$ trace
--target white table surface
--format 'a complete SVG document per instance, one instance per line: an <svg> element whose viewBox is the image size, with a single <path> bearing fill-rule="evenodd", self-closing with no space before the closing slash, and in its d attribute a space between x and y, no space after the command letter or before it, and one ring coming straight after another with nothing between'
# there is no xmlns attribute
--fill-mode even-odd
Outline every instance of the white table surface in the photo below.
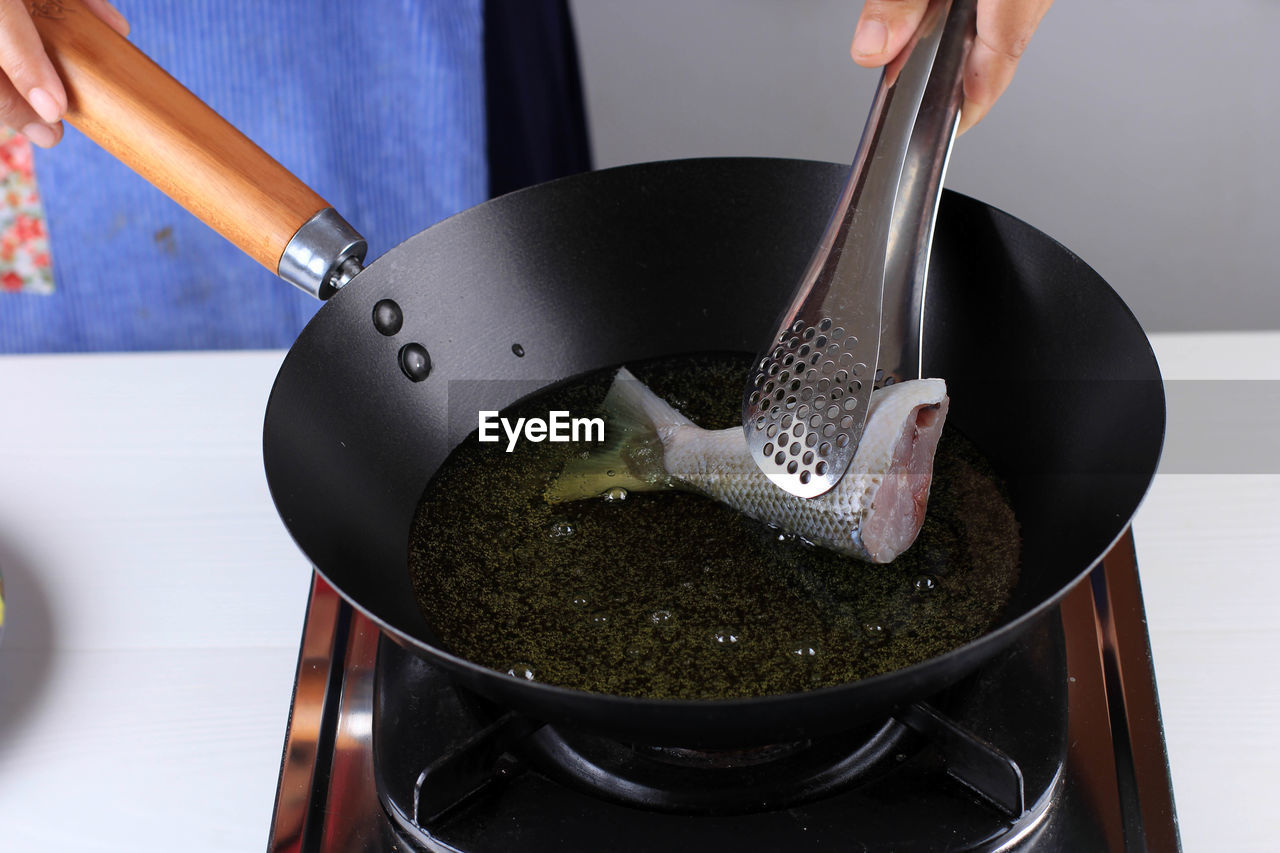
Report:
<svg viewBox="0 0 1280 853"><path fill-rule="evenodd" d="M6 630L0 648L0 851L262 850L268 833L310 572L273 510L261 468L260 431L265 401L282 352L0 357L0 568L6 589ZM1263 473L1201 473L1182 451L1166 462L1136 521L1136 540L1185 850L1275 850L1275 802L1280 792L1280 684L1274 675L1280 646L1280 522L1280 471L1271 455ZM1217 335L1157 335L1154 342L1167 378L1280 378L1280 333ZM1275 442L1280 412L1241 401L1214 422L1230 426L1233 442ZM1170 445L1208 427L1188 383L1171 396Z"/></svg>

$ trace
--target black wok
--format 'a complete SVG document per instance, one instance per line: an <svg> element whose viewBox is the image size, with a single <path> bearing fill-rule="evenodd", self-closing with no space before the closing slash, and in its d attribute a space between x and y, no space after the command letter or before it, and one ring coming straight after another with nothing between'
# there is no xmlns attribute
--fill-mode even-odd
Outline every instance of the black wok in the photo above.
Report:
<svg viewBox="0 0 1280 853"><path fill-rule="evenodd" d="M264 458L270 489L285 525L320 573L400 643L451 670L463 685L528 715L643 742L696 747L768 743L845 728L946 687L998 652L1087 572L1124 530L1155 472L1164 430L1163 396L1155 358L1138 322L1112 289L1076 256L1039 231L978 201L948 193L940 211L927 293L925 373L947 378L952 404L949 422L979 445L1007 480L1024 539L1021 575L1004 613L990 632L958 649L899 671L806 693L721 701L648 700L593 694L520 680L477 665L440 648L417 606L408 571L408 532L422 491L450 450L474 428L477 409L501 409L534 387L601 367L655 356L700 351L756 351L766 336L826 224L847 167L786 160L708 159L627 167L555 181L484 203L420 233L367 267L327 302L289 350L270 397L264 427ZM400 365L403 346L417 342L429 353L431 369L424 381L412 381ZM390 298L402 309L404 325L391 336L374 327L375 304ZM94 94L70 81L74 122Z"/></svg>

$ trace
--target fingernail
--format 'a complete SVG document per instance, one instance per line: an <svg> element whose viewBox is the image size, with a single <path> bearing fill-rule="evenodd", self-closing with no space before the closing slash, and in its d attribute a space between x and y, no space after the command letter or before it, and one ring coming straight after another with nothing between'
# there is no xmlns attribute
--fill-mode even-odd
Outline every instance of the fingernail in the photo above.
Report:
<svg viewBox="0 0 1280 853"><path fill-rule="evenodd" d="M50 93L39 86L30 90L27 97L28 102L43 121L47 123L52 123L57 121L61 118L62 108Z"/></svg>
<svg viewBox="0 0 1280 853"><path fill-rule="evenodd" d="M852 45L854 53L864 56L873 56L884 52L888 39L888 31L885 25L879 21L873 20L863 20L857 27Z"/></svg>
<svg viewBox="0 0 1280 853"><path fill-rule="evenodd" d="M33 122L22 128L22 134L32 143L42 148L50 148L54 146L58 140L53 128L47 125Z"/></svg>

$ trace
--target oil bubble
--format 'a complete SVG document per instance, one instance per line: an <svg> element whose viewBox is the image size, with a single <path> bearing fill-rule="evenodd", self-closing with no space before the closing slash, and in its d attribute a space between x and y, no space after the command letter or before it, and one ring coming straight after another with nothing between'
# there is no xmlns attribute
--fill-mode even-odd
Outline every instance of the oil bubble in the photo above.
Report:
<svg viewBox="0 0 1280 853"><path fill-rule="evenodd" d="M737 645L741 640L741 632L737 629L730 629L726 628L717 630L713 634L713 639L716 644L726 647L732 647Z"/></svg>
<svg viewBox="0 0 1280 853"><path fill-rule="evenodd" d="M520 680L535 681L535 673L532 665L524 662L517 662L512 664L507 668L506 673L511 676Z"/></svg>
<svg viewBox="0 0 1280 853"><path fill-rule="evenodd" d="M928 592L937 588L938 584L937 579L931 575L924 575L917 578L914 582L914 587L917 592Z"/></svg>
<svg viewBox="0 0 1280 853"><path fill-rule="evenodd" d="M585 607L589 602L587 597L583 595L576 595L570 600L575 607Z"/></svg>
<svg viewBox="0 0 1280 853"><path fill-rule="evenodd" d="M619 487L613 487L604 493L603 497L606 502L618 502L626 500L629 493L625 488Z"/></svg>
<svg viewBox="0 0 1280 853"><path fill-rule="evenodd" d="M548 527L547 532L548 538L553 539L560 539L567 538L573 535L576 531L575 527L570 522L561 520L552 522Z"/></svg>
<svg viewBox="0 0 1280 853"><path fill-rule="evenodd" d="M595 611L589 617L590 624L600 627L606 627L610 620L607 613L600 611Z"/></svg>
<svg viewBox="0 0 1280 853"><path fill-rule="evenodd" d="M798 644L790 650L790 654L797 659L809 659L817 656L817 647L807 644Z"/></svg>
<svg viewBox="0 0 1280 853"><path fill-rule="evenodd" d="M656 626L663 627L671 624L673 617L672 613L668 610L664 609L659 609L650 614L650 621Z"/></svg>
<svg viewBox="0 0 1280 853"><path fill-rule="evenodd" d="M863 625L863 631L869 638L878 640L883 639L886 635L884 627L878 623L869 622Z"/></svg>
<svg viewBox="0 0 1280 853"><path fill-rule="evenodd" d="M608 469L607 471L606 469L606 475L610 477L612 477L616 476L616 471L612 469Z"/></svg>

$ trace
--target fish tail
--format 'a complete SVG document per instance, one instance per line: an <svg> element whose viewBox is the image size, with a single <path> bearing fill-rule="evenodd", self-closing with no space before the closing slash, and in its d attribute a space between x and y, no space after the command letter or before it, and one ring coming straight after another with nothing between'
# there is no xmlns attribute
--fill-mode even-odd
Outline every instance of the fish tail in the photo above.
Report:
<svg viewBox="0 0 1280 853"><path fill-rule="evenodd" d="M595 497L616 488L623 488L630 492L657 491L672 487L671 477L664 466L663 441L674 429L692 423L642 383L624 367L619 370L603 402L606 424L604 445L570 459L544 494L549 503L559 503Z"/></svg>
<svg viewBox="0 0 1280 853"><path fill-rule="evenodd" d="M636 378L626 367L619 369L603 403L606 414L619 428L640 431L656 432L660 437L676 427L690 425L691 421Z"/></svg>

